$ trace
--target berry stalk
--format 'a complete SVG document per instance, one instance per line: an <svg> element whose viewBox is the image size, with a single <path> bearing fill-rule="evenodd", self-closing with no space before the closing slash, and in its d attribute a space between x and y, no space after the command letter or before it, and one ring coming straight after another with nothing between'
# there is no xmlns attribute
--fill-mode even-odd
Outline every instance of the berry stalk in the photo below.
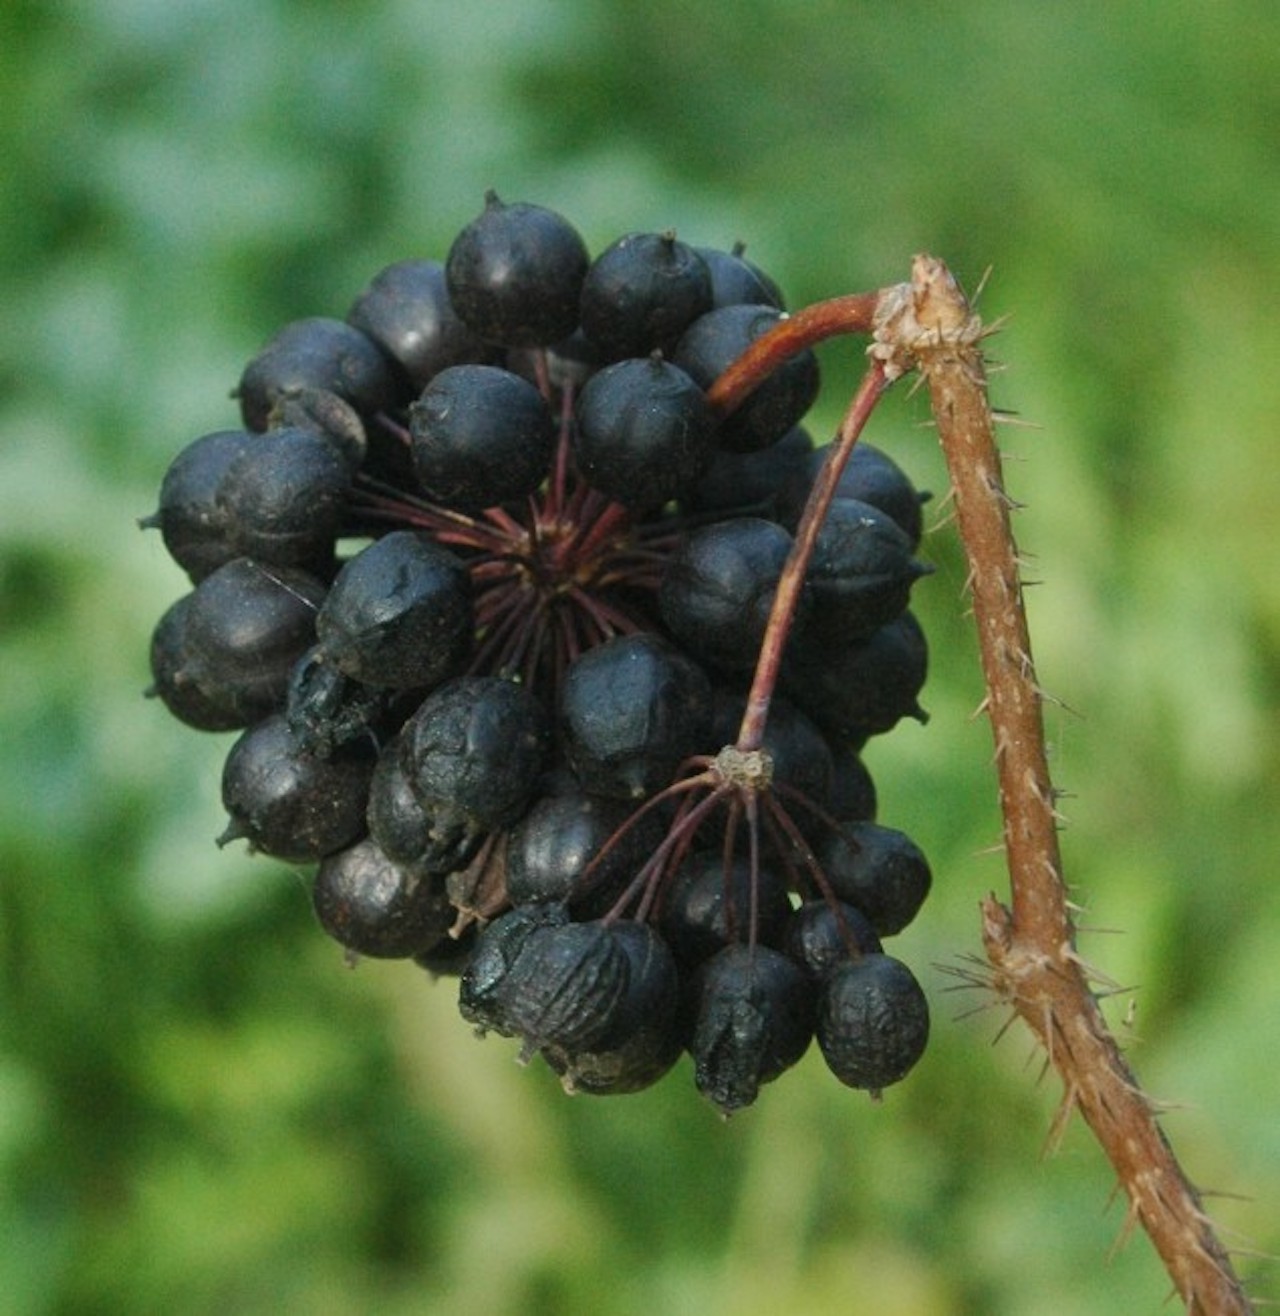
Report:
<svg viewBox="0 0 1280 1316"><path fill-rule="evenodd" d="M837 484L856 443L878 401L891 382L881 361L873 361L854 395L835 440L808 497L792 546L780 577L735 747L744 753L761 749L771 700L777 684L783 656L818 535L834 497Z"/></svg>
<svg viewBox="0 0 1280 1316"><path fill-rule="evenodd" d="M717 378L707 394L707 401L717 415L723 417L731 412L769 375L789 358L829 338L853 333L871 333L882 293L872 292L845 295L815 303L787 316L774 328L759 337Z"/></svg>

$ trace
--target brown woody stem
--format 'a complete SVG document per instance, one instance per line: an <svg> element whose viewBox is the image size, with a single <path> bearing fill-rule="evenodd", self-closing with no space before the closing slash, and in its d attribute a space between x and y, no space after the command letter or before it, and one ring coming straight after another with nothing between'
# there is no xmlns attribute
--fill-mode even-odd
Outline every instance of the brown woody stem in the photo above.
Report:
<svg viewBox="0 0 1280 1316"><path fill-rule="evenodd" d="M1225 1251L1156 1119L1151 1106L1108 1029L1079 958L1061 868L1055 795L1047 768L1039 689L1031 654L1008 497L1004 490L980 342L985 332L945 264L924 255L914 261L912 283L887 291L871 354L885 361L890 377L917 368L926 380L954 492L957 521L966 556L994 740L1012 908L989 896L982 904L984 940L998 988L1041 1041L1066 1088L1057 1128L1078 1108L1115 1169L1129 1200L1128 1224L1141 1223L1192 1316L1232 1316L1252 1310Z"/></svg>
<svg viewBox="0 0 1280 1316"><path fill-rule="evenodd" d="M892 381L916 369L925 380L950 475L960 536L965 550L994 743L1011 899L1009 908L990 895L982 903L984 941L997 989L1038 1037L1065 1086L1053 1133L1058 1134L1077 1108L1110 1161L1129 1200L1126 1228L1142 1224L1191 1316L1240 1316L1253 1310L1194 1188L1187 1179L1143 1091L1108 1028L1078 954L1061 866L1055 792L1048 772L1039 685L1033 664L1017 554L989 402L981 342L987 333L943 262L922 255L914 260L911 283L826 301L797 312L761 337L715 382L707 397L718 414L728 414L785 359L827 337L873 329L872 369L863 380L808 503L778 593L735 749L758 750L804 570L842 467L876 401Z"/></svg>

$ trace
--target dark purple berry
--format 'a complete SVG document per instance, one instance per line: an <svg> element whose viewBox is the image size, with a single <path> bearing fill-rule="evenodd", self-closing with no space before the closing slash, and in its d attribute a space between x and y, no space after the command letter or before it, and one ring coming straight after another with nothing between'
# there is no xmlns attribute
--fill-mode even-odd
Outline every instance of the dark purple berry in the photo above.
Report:
<svg viewBox="0 0 1280 1316"><path fill-rule="evenodd" d="M165 611L153 632L150 649L151 684L146 696L160 698L170 713L183 723L197 730L216 732L242 728L247 722L232 700L220 697L217 688L208 694L193 670L186 640L187 621L193 596L189 594L180 598Z"/></svg>
<svg viewBox="0 0 1280 1316"><path fill-rule="evenodd" d="M875 784L871 774L858 753L846 743L840 740L828 743L833 767L827 808L835 819L844 822L876 821L878 800Z"/></svg>
<svg viewBox="0 0 1280 1316"><path fill-rule="evenodd" d="M703 967L697 981L697 1017L690 1048L695 1066L695 1080L698 1090L726 1114L754 1103L761 1085L771 1081L801 1058L812 1039L815 1007L814 988L806 974L786 956L767 947L734 944L715 954Z"/></svg>
<svg viewBox="0 0 1280 1316"><path fill-rule="evenodd" d="M790 534L775 522L753 517L740 517L711 523L690 533L670 560L658 595L661 617L678 641L696 657L726 672L748 675L753 671L774 601L777 583L793 544Z"/></svg>
<svg viewBox="0 0 1280 1316"><path fill-rule="evenodd" d="M702 247L695 248L707 265L711 276L713 309L728 305L745 304L764 304L783 309L784 303L776 282L743 256L743 247L738 245L731 251Z"/></svg>
<svg viewBox="0 0 1280 1316"><path fill-rule="evenodd" d="M911 552L918 548L923 530L922 505L930 496L918 491L900 467L880 449L860 441L853 449L836 485L837 498L851 498L874 506L892 518L908 537ZM778 509L780 519L793 529L799 520L815 479L829 454L829 448L813 450L803 463L799 463L778 486Z"/></svg>
<svg viewBox="0 0 1280 1316"><path fill-rule="evenodd" d="M270 429L298 429L313 433L324 439L337 451L349 471L354 475L364 465L369 449L368 432L360 415L350 403L329 390L304 387L280 395L272 409L269 425Z"/></svg>
<svg viewBox="0 0 1280 1316"><path fill-rule="evenodd" d="M838 896L863 912L880 936L892 936L912 922L932 887L932 874L925 856L910 838L900 831L868 822L846 824L839 832L829 834L818 856L832 889Z"/></svg>
<svg viewBox="0 0 1280 1316"><path fill-rule="evenodd" d="M337 446L313 430L287 428L270 430L232 460L218 487L217 502L230 540L240 555L277 566L294 566L318 572L325 571L332 560L334 544L342 524L349 494L350 468Z"/></svg>
<svg viewBox="0 0 1280 1316"><path fill-rule="evenodd" d="M347 321L374 341L400 368L412 391L418 392L439 372L454 365L495 362L500 350L466 326L449 300L444 265L437 260L403 260L382 269L361 291L347 315Z"/></svg>
<svg viewBox="0 0 1280 1316"><path fill-rule="evenodd" d="M222 801L231 819L219 843L245 838L252 849L289 861L303 863L323 858L357 841L364 832L366 799L374 761L373 748L359 741L325 758L304 751L282 715L274 715L246 731L234 744L223 767Z"/></svg>
<svg viewBox="0 0 1280 1316"><path fill-rule="evenodd" d="M753 882L750 864L744 859L734 860L727 868L721 853L699 855L686 862L663 897L660 927L681 964L692 968L728 945L753 940L767 946L778 947L792 909L782 877L770 867L758 868Z"/></svg>
<svg viewBox="0 0 1280 1316"><path fill-rule="evenodd" d="M259 440L246 430L222 430L205 435L189 444L173 459L162 481L158 511L139 522L146 528L159 528L169 553L195 584L229 560L241 555L228 532L226 510L219 504L218 493L227 471L237 458Z"/></svg>
<svg viewBox="0 0 1280 1316"><path fill-rule="evenodd" d="M548 718L542 706L526 687L500 677L458 677L430 693L402 731L400 757L410 788L427 816L432 844L451 869L460 868L474 855L486 834L511 826L524 812L535 795L549 748Z"/></svg>
<svg viewBox="0 0 1280 1316"><path fill-rule="evenodd" d="M446 937L456 915L442 883L390 860L372 839L367 838L325 859L320 865L313 884L313 903L319 921L326 932L352 953L378 958L404 958L427 951Z"/></svg>
<svg viewBox="0 0 1280 1316"><path fill-rule="evenodd" d="M688 325L712 307L711 272L694 249L668 233L631 233L617 240L594 260L586 274L581 293L581 322L584 333L611 359L646 356L655 350L669 354Z"/></svg>
<svg viewBox="0 0 1280 1316"><path fill-rule="evenodd" d="M314 647L300 658L291 672L286 696L285 715L290 727L307 749L325 756L340 745L364 736L376 739L386 726L395 722L397 717L396 702L391 692L355 681L322 658L318 649Z"/></svg>
<svg viewBox="0 0 1280 1316"><path fill-rule="evenodd" d="M415 530L396 530L382 537L347 562L338 574L315 623L323 659L355 679L371 685L400 689L429 688L460 672L470 655L474 630L469 578L463 564L449 551Z"/></svg>
<svg viewBox="0 0 1280 1316"><path fill-rule="evenodd" d="M852 959L883 951L880 940L867 918L855 907L842 901L831 903L824 899L814 899L803 903L791 913L780 948L813 978L821 978L834 968Z"/></svg>
<svg viewBox="0 0 1280 1316"><path fill-rule="evenodd" d="M843 1084L875 1093L903 1078L922 1056L929 1036L929 1014L927 1000L915 977L903 962L882 954L869 954L833 969L825 978L820 989L816 1036L827 1066Z"/></svg>
<svg viewBox="0 0 1280 1316"><path fill-rule="evenodd" d="M607 1044L611 1036L620 1032L620 1016L626 1013L630 968L629 958L613 928L599 921L539 927L525 941L510 972L504 995L506 1020L514 1033L523 1038L529 1052L547 1046L573 1054Z"/></svg>
<svg viewBox="0 0 1280 1316"><path fill-rule="evenodd" d="M556 431L546 400L531 383L508 371L490 365L458 365L438 373L409 411L414 463L421 485L430 498L456 509L474 511L525 497L535 492L547 474Z"/></svg>
<svg viewBox="0 0 1280 1316"><path fill-rule="evenodd" d="M236 558L202 580L193 593L184 619L182 660L174 678L178 683L198 686L204 699L243 727L283 707L293 666L314 643L316 613L325 595L324 584L302 571L283 567L268 567L246 558Z"/></svg>
<svg viewBox="0 0 1280 1316"><path fill-rule="evenodd" d="M564 905L547 902L516 907L495 919L479 932L470 958L461 976L458 1001L460 1014L481 1033L492 1031L504 1036L513 1036L515 1030L510 1022L508 1005L514 968L533 934L544 927L564 925L568 922L568 913Z"/></svg>
<svg viewBox="0 0 1280 1316"><path fill-rule="evenodd" d="M775 797L786 809L805 837L819 837L829 828L815 809L827 810L834 767L831 749L815 723L785 697L775 696L771 703L770 714L765 726L761 748L769 755L772 769L771 782ZM746 694L716 689L711 743L719 746L735 743L746 709Z"/></svg>
<svg viewBox="0 0 1280 1316"><path fill-rule="evenodd" d="M789 697L831 737L860 746L869 736L888 732L905 716L924 722L928 717L917 701L927 676L927 642L914 616L909 610L861 640L824 652L793 645L784 658L782 684Z"/></svg>
<svg viewBox="0 0 1280 1316"><path fill-rule="evenodd" d="M867 503L845 498L835 498L819 531L805 581L810 606L804 616L797 618L797 643L821 650L836 648L863 637L900 615L906 609L913 584L933 569L912 559L909 537L888 515Z"/></svg>
<svg viewBox="0 0 1280 1316"><path fill-rule="evenodd" d="M565 752L579 779L595 793L625 799L639 799L669 783L678 765L693 753L706 752L711 713L711 691L707 676L694 662L654 634L640 633L616 638L583 654L569 669L563 682L561 707Z"/></svg>
<svg viewBox="0 0 1280 1316"><path fill-rule="evenodd" d="M364 416L394 407L403 395L390 363L371 339L352 326L338 319L311 317L290 322L275 335L245 367L237 391L244 423L253 431L267 430L273 409L282 396L307 388L325 390L337 394Z"/></svg>
<svg viewBox="0 0 1280 1316"><path fill-rule="evenodd" d="M507 835L505 874L507 896L515 904L550 900L571 904L576 917L598 917L608 912L660 839L661 824L653 813L645 816L609 844L632 812L626 803L589 794L575 785L568 785L538 799Z"/></svg>
<svg viewBox="0 0 1280 1316"><path fill-rule="evenodd" d="M483 211L457 235L447 256L446 273L449 298L459 316L478 337L508 346L549 345L569 336L578 324L578 302L590 259L584 242L569 222L552 210L528 203L505 204L490 190Z"/></svg>
<svg viewBox="0 0 1280 1316"><path fill-rule="evenodd" d="M715 512L724 515L760 515L782 522L777 509L778 493L805 463L806 456L813 450L813 440L803 426L794 426L776 442L758 451L740 453L716 449L699 479L680 497L682 507L692 512ZM794 521L787 528L794 529Z"/></svg>
<svg viewBox="0 0 1280 1316"><path fill-rule="evenodd" d="M657 357L619 361L592 376L583 389L575 410L574 457L584 478L595 488L631 508L643 511L658 507L691 486L712 453L712 418L701 389L682 370Z"/></svg>
<svg viewBox="0 0 1280 1316"><path fill-rule="evenodd" d="M371 780L368 802L367 819L370 834L388 856L398 863L435 872L447 872L453 865L453 850L438 848L432 837L430 816L412 789L404 765L400 739L396 736L383 747Z"/></svg>
<svg viewBox="0 0 1280 1316"><path fill-rule="evenodd" d="M627 966L626 985L610 1011L610 1028L586 1050L555 1045L544 1045L540 1053L557 1074L568 1092L595 1095L616 1095L638 1091L653 1084L673 1066L680 1054L685 1040L679 1017L680 980L675 961L663 938L648 924L623 921L609 926L610 935L625 957Z"/></svg>
<svg viewBox="0 0 1280 1316"><path fill-rule="evenodd" d="M766 378L733 413L720 422L715 439L721 448L736 452L759 451L775 443L802 419L818 394L820 379L817 357L809 349L793 356ZM694 321L682 336L672 358L702 389L709 389L716 379L754 340L777 325L784 315L774 307L735 305L714 310Z"/></svg>
<svg viewBox="0 0 1280 1316"><path fill-rule="evenodd" d="M563 392L570 389L577 390L593 374L606 363L599 349L578 330L567 338L544 348L512 348L505 353L505 364L508 369L535 384L543 378L556 390Z"/></svg>

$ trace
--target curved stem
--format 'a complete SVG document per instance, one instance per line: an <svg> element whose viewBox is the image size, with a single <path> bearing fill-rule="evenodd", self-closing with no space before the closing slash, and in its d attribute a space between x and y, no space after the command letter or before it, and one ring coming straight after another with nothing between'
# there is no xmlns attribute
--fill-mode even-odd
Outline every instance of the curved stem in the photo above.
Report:
<svg viewBox="0 0 1280 1316"><path fill-rule="evenodd" d="M847 461L875 406L890 382L883 361L873 361L851 402L836 438L811 490L778 583L735 748L746 752L760 749L771 701L778 680L782 659L817 538Z"/></svg>
<svg viewBox="0 0 1280 1316"><path fill-rule="evenodd" d="M881 293L871 292L845 295L813 304L785 317L776 327L760 337L727 368L708 391L707 399L714 412L721 417L730 413L767 377L788 358L829 338L845 334L871 333Z"/></svg>

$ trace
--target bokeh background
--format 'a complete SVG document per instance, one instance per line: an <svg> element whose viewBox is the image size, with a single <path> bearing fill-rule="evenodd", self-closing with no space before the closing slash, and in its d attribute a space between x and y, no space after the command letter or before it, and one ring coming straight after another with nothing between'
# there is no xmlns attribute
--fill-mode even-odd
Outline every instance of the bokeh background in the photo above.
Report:
<svg viewBox="0 0 1280 1316"><path fill-rule="evenodd" d="M950 6L744 0L734 4L368 0L9 0L0 7L0 259L0 1305L6 1313L844 1313L1057 1316L1161 1311L1169 1285L1142 1236L1115 1247L1124 1220L1105 1161L1079 1126L1048 1159L1041 1148L1059 1092L1017 1026L993 1047L1002 1016L944 972L979 951L977 900L1003 885L987 727L969 717L981 694L942 466L921 399L891 394L869 434L937 494L926 554L940 569L915 592L934 649L927 728L908 724L869 749L885 822L909 832L933 859L936 891L897 950L922 976L936 1015L929 1055L878 1107L836 1085L813 1054L728 1124L697 1098L684 1065L654 1091L620 1100L567 1099L545 1068L519 1069L509 1043L475 1040L454 1012L453 989L403 965L364 964L352 973L314 924L302 873L214 845L223 736L200 737L143 700L148 632L185 581L134 519L150 510L168 458L196 435L234 422L231 389L245 360L288 318L343 313L365 281L391 259L442 254L489 187L562 210L597 250L625 230L674 227L699 244L745 242L795 304L903 279L915 250L940 253L972 288L991 267L982 312L1008 316L994 398L1035 426L1006 431L1022 544L1034 557L1033 628L1042 681L1071 708L1050 711L1048 731L1071 822L1064 841L1089 960L1126 987L1107 1007L1149 1092L1180 1104L1165 1124L1191 1176L1204 1187L1233 1247L1280 1252L1280 882L1276 695L1280 674L1277 421L1280 417L1280 9L1264 0ZM823 348L824 392L811 428L828 435L861 368L858 344ZM1276 1266L1244 1257L1255 1293L1280 1296Z"/></svg>

